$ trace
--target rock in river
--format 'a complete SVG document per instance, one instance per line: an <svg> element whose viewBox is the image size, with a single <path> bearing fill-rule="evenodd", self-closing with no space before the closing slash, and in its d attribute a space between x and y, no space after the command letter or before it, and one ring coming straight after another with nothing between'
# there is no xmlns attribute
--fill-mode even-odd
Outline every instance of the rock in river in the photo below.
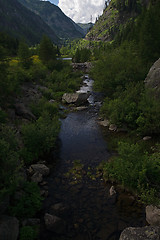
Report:
<svg viewBox="0 0 160 240"><path fill-rule="evenodd" d="M61 234L65 233L66 229L66 225L64 220L56 216L48 214L47 212L44 217L45 223L47 230L60 234Z"/></svg>
<svg viewBox="0 0 160 240"><path fill-rule="evenodd" d="M62 102L65 103L72 104L81 105L87 102L87 100L90 94L88 93L65 93L62 98Z"/></svg>
<svg viewBox="0 0 160 240"><path fill-rule="evenodd" d="M50 170L49 169L46 165L42 164L33 164L30 166L30 170L33 170L34 173L38 172L39 173L43 175L41 176L45 176L49 175Z"/></svg>

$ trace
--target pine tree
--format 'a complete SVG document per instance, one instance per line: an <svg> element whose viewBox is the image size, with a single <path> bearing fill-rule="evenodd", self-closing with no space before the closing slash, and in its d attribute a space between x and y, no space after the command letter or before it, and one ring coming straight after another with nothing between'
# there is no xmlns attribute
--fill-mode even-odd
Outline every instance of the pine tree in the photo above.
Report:
<svg viewBox="0 0 160 240"><path fill-rule="evenodd" d="M46 36L44 35L40 43L39 50L39 56L41 60L44 64L48 64L48 62L56 59L56 49L53 44L51 40Z"/></svg>
<svg viewBox="0 0 160 240"><path fill-rule="evenodd" d="M19 44L18 52L18 56L20 60L20 62L24 68L28 68L30 67L32 63L32 59L30 57L30 53L28 45L23 41L22 40Z"/></svg>

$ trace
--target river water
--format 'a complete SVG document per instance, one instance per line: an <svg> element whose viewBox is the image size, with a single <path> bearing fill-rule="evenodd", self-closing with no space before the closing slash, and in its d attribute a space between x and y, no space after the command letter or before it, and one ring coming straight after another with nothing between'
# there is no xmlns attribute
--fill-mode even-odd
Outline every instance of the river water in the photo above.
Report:
<svg viewBox="0 0 160 240"><path fill-rule="evenodd" d="M104 184L102 177L101 172L97 170L97 166L103 161L107 161L110 155L107 149L107 144L103 137L102 131L101 127L97 124L97 112L100 104L99 95L92 92L92 86L93 82L87 74L85 77L84 83L80 90L82 92L90 92L89 105L87 109L80 111L71 112L65 119L61 120L62 124L59 137L61 143L59 160L55 168L48 179L49 194L44 203L44 208L45 212L55 215L63 219L62 230L51 232L44 229L40 239L53 240L118 240L121 232L125 228L131 226L145 226L145 218L144 207L135 201L134 197L126 192L118 190L117 198L111 197L109 195L110 184ZM62 206L57 209L57 205ZM58 225L57 229L61 227Z"/></svg>

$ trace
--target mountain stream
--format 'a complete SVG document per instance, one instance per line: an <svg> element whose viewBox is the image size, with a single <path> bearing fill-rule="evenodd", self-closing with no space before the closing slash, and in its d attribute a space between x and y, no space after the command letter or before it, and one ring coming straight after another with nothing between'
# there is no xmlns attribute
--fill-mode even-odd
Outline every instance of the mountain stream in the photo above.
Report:
<svg viewBox="0 0 160 240"><path fill-rule="evenodd" d="M41 239L45 240L118 240L121 232L124 228L132 226L145 226L145 215L144 206L138 203L131 194L127 193L126 191L118 190L116 197L112 197L109 195L109 191L111 184L104 183L101 172L97 170L97 166L103 161L108 161L110 154L107 149L107 144L104 139L101 127L97 122L97 116L100 103L100 94L92 92L92 88L93 80L87 75L85 75L84 83L79 92L90 92L89 102L88 107L80 111L75 111L68 114L66 118L61 120L61 129L59 137L61 142L60 147L60 152L59 161L47 180L49 194L44 203L44 209L45 213L53 214L59 217L63 221L52 232L42 228Z"/></svg>

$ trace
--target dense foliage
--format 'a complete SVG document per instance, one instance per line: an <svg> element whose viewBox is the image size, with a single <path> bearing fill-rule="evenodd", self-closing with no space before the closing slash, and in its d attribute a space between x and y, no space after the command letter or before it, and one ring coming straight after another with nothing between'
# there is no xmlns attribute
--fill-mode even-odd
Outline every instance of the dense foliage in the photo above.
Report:
<svg viewBox="0 0 160 240"><path fill-rule="evenodd" d="M159 176L160 168L160 159L159 146L156 148L157 152L150 155L143 151L142 147L138 144L131 144L124 142L119 142L118 147L118 157L116 157L109 162L104 165L104 177L107 181L109 179L113 179L121 183L125 187L129 188L130 190L134 190L138 193L141 198L141 200L150 204L154 202L155 203L159 204L159 195L160 174Z"/></svg>
<svg viewBox="0 0 160 240"><path fill-rule="evenodd" d="M144 150L140 140L145 136L150 136L154 137L159 135L160 131L160 114L159 99L152 89L145 88L144 81L150 67L160 56L160 37L159 33L160 25L159 13L160 5L159 1L153 2L151 0L149 5L143 5L142 12L136 19L132 19L124 25L116 36L114 41L107 45L106 44L103 52L101 51L92 71L92 76L95 81L94 86L95 90L105 93L105 98L100 112L103 118L109 119L110 123L116 124L119 129L128 129L140 142L140 144L133 142L133 143L119 142L117 136L117 145L118 157L113 158L110 162L106 163L104 167L104 176L107 180L112 179L122 184L123 186L135 191L140 195L142 200L149 203L158 203L160 177L160 171L159 152L158 147L154 147L156 139L152 146L153 152L151 151L150 144ZM139 5L138 1L125 1L112 1L116 6L120 12L134 10L138 9ZM130 141L132 142L133 137L130 137ZM148 149L149 153L146 152Z"/></svg>
<svg viewBox="0 0 160 240"><path fill-rule="evenodd" d="M38 46L31 48L22 40L15 50L15 55L13 58L12 53L13 42L8 40L8 45L0 40L0 205L9 196L10 202L7 211L12 215L17 217L20 221L26 218L35 217L36 213L41 209L42 203L42 199L39 187L36 183L29 182L30 177L26 178L24 173L31 164L43 159L56 149L57 139L60 128L60 122L59 118L62 114L59 110L59 101L65 91L72 92L79 88L82 80L80 73L74 73L69 63L64 63L60 60L57 60L58 54L58 49L51 41L48 37L44 36ZM33 119L29 120L16 115L16 101L23 102L32 113ZM30 226L26 226L21 228L19 239L24 240L37 239L37 230ZM24 90L27 94L30 89L34 89L33 94L26 97L27 101L24 98ZM6 35L3 39L8 39L8 36Z"/></svg>
<svg viewBox="0 0 160 240"><path fill-rule="evenodd" d="M137 130L142 134L160 133L158 100L154 97L154 93L148 92L143 86L143 82L149 70L149 68L160 55L159 45L160 41L160 37L156 30L159 29L159 2L145 9L133 25L133 22L126 26L127 30L124 28L113 43L106 49L104 53L96 63L92 73L92 75L95 80L95 89L99 91L104 92L107 98L105 100L101 111L105 117L109 118L112 123L115 123L121 126L125 124L130 128Z"/></svg>

